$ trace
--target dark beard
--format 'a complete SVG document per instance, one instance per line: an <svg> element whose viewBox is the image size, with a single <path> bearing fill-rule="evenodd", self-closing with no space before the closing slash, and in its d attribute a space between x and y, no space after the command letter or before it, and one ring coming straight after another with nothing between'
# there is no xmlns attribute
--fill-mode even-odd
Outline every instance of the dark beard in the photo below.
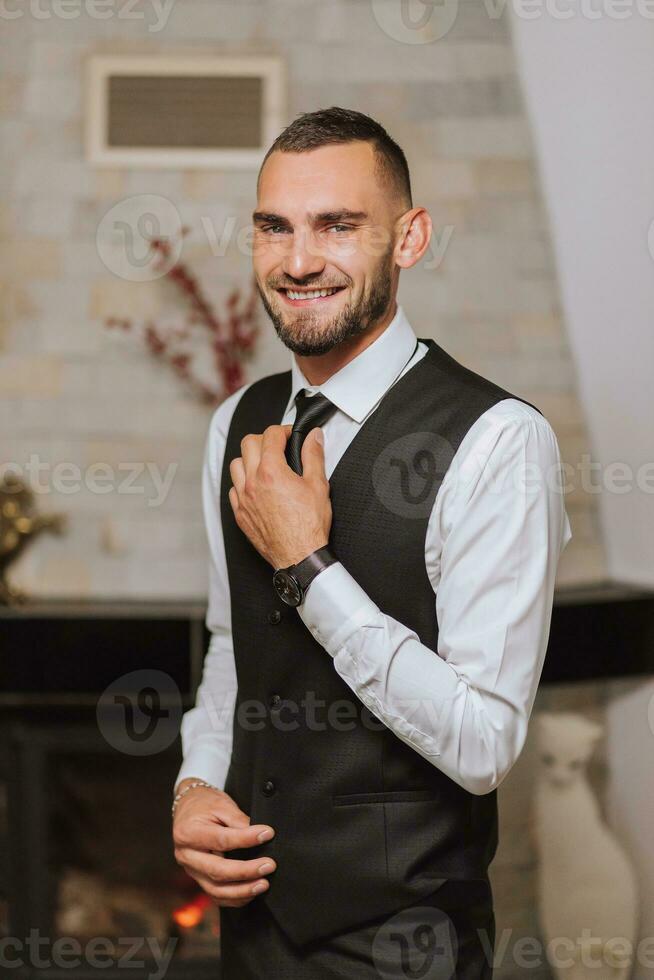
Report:
<svg viewBox="0 0 654 980"><path fill-rule="evenodd" d="M390 304L392 291L391 264L386 256L369 292L356 306L347 305L332 321L318 325L313 320L311 313L301 325L302 332L299 338L290 330L282 317L271 307L257 281L257 288L263 304L271 320L279 338L289 350L302 356L313 356L325 354L345 341L362 333L385 314Z"/></svg>

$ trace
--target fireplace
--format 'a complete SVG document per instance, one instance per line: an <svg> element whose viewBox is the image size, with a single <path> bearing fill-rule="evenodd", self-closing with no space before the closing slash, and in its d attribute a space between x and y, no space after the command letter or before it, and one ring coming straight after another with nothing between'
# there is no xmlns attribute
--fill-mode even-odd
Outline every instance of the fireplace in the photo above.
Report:
<svg viewBox="0 0 654 980"><path fill-rule="evenodd" d="M1 777L6 818L2 827L8 860L0 870L0 926L5 963L16 977L91 976L192 978L217 977L220 945L219 910L175 862L170 830L172 789L181 760L178 737L180 715L192 702L208 640L202 605L96 604L85 606L57 602L1 611L0 629L7 668L2 680Z"/></svg>
<svg viewBox="0 0 654 980"><path fill-rule="evenodd" d="M181 761L178 734L181 712L192 705L209 639L204 624L206 607L200 603L74 603L50 601L0 611L3 665L0 693L0 835L8 845L0 850L0 938L6 963L20 980L74 977L142 978L192 980L217 976L220 947L220 911L174 861L170 827L171 790ZM573 694L605 679L650 677L654 672L654 594L608 584L557 593L539 701L556 708L558 690L567 705L584 705ZM521 840L530 746L500 791L501 818L514 822L494 871L498 922L513 914L519 927L534 928L524 921L525 900L513 912L507 903L516 901L517 884L532 872L522 850L513 854L509 840ZM509 975L499 966L498 980Z"/></svg>

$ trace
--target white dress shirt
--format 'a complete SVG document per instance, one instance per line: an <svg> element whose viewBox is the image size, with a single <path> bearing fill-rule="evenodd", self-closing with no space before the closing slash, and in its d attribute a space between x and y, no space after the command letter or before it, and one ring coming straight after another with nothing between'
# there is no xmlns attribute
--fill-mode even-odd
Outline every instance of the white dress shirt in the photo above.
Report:
<svg viewBox="0 0 654 980"><path fill-rule="evenodd" d="M526 403L508 397L484 412L464 436L435 498L425 538L425 565L433 590L439 629L437 651L421 643L415 633L379 608L338 560L313 580L298 614L352 691L395 735L473 794L486 794L499 784L521 753L547 646L557 562L571 535L562 493L561 462L556 437L548 421ZM202 487L203 508L210 553L207 627L212 634L195 705L182 718L183 762L176 781L195 776L223 788L230 759L237 683L232 639L229 585L220 516L220 486L226 436L235 409L248 384L220 403L211 420L206 442ZM326 476L330 477L345 449L394 381L416 364L429 348L417 339L399 303L393 321L368 347L321 385L309 385L291 353L292 389L281 423L293 423L295 394L302 388L323 392L338 408L323 427Z"/></svg>

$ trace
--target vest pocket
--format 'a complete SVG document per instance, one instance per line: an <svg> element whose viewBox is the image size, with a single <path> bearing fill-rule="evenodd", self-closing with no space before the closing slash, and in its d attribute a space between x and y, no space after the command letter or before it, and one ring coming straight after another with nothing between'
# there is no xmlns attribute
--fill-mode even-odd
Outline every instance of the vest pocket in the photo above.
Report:
<svg viewBox="0 0 654 980"><path fill-rule="evenodd" d="M408 882L429 881L435 877L450 878L473 877L477 875L476 859L477 842L471 832L471 809L472 797L455 801L441 793L433 799L423 799L396 806L392 802L384 806L388 869L391 880Z"/></svg>
<svg viewBox="0 0 654 980"><path fill-rule="evenodd" d="M397 802L413 802L438 799L440 794L430 789L410 789L406 790L397 790L368 793L342 794L332 796L333 806L345 806L372 803Z"/></svg>

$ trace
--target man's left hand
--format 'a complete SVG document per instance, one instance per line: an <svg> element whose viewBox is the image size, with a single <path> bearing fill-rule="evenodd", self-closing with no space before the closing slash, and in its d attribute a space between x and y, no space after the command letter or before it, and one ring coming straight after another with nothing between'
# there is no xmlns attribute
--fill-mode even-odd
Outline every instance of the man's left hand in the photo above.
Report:
<svg viewBox="0 0 654 980"><path fill-rule="evenodd" d="M318 426L310 431L304 441L301 452L303 475L298 475L289 467L284 454L292 425L269 425L262 434L247 434L241 441L241 455L229 462L233 485L228 495L237 523L260 554L276 569L297 563L317 549L328 544L332 518L329 483L325 473L323 444L317 439Z"/></svg>

